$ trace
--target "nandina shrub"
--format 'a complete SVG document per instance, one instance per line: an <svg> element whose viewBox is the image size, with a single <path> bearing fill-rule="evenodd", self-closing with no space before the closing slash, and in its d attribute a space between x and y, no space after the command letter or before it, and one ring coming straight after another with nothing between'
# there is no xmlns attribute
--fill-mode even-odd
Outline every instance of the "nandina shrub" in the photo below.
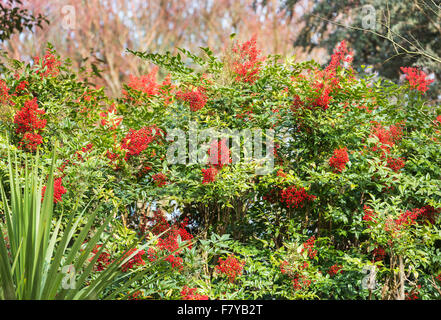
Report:
<svg viewBox="0 0 441 320"><path fill-rule="evenodd" d="M352 69L350 43L339 43L327 66L261 55L255 38L245 42L235 41L218 58L206 47L199 54L180 49L180 55L131 52L158 65L146 74L129 79L119 97L107 97L104 88L93 87L93 72L75 74L52 48L34 63L12 62L4 72L0 85L0 156L0 174L5 175L6 149L18 149L19 156L48 158L54 144L59 143L60 155L56 176L60 198L54 206L57 213L84 204L94 197L106 200L102 212L114 212L114 237L109 237L109 254L120 251L131 242L141 246L148 235L147 221L159 210L168 216L176 215L187 223L184 227L160 220L169 230L154 247L137 256L130 267L143 267L143 262L164 257L168 259L151 270L151 276L173 269L169 280L129 297L136 298L152 296L163 298L287 298L291 299L440 298L437 276L441 269L439 256L439 213L441 206L440 107L425 100L425 93L431 81L421 71L403 66L404 80L400 86ZM274 148L263 153L274 155L274 165L266 172L255 174L263 167L260 160L234 162L233 139L224 130L274 130ZM189 141L193 131L214 129L222 134L196 143L205 162L194 161ZM173 163L168 152L181 137L166 135L176 128L186 135L185 163ZM217 268L219 260L231 254L246 262L233 279ZM365 286L366 265L377 269L376 286ZM391 275L399 267L404 286ZM104 253L97 268L105 267L107 257ZM180 241L189 246L179 251ZM224 240L228 233L235 241Z"/></svg>

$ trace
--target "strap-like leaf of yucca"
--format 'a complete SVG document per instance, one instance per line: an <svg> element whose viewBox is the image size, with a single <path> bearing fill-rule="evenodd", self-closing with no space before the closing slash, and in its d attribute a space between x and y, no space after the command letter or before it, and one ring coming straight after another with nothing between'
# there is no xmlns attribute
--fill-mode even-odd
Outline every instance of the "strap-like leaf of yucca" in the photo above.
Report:
<svg viewBox="0 0 441 320"><path fill-rule="evenodd" d="M105 269L91 280L94 265L105 246L100 248L91 261L87 261L92 251L100 239L112 216L108 216L85 245L84 240L88 237L92 230L97 211L89 215L86 223L79 231L79 225L88 209L89 205L79 214L72 212L66 217L68 221L62 233L60 233L63 217L62 215L53 226L53 216L54 170L56 159L54 151L46 185L46 190L42 201L42 190L44 173L39 175L39 158L37 153L30 172L28 168L28 159L25 160L24 174L19 168L19 161L15 153L14 162L8 153L9 179L10 192L8 197L2 181L0 181L0 193L3 201L5 224L0 223L0 298L5 299L97 299L103 291L110 287L117 287L108 297L115 297L117 293L122 292L148 272L151 272L151 268L146 268L129 279L131 273L125 274L120 271L122 265L134 256L137 251L127 255L136 245L135 243ZM62 287L62 281L66 275L59 271L64 266L73 265L74 269L80 271L76 287L67 289ZM143 249L151 243L147 243L137 250ZM3 230L6 230L7 241Z"/></svg>

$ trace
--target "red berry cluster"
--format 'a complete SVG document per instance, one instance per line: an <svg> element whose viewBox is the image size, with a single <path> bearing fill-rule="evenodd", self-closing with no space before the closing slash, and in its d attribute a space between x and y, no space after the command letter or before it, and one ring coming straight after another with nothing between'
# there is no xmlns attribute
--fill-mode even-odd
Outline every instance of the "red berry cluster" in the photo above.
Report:
<svg viewBox="0 0 441 320"><path fill-rule="evenodd" d="M374 146L371 151L377 152L377 151L381 152L382 157L387 153L389 153L391 148L400 140L402 139L403 133L402 128L398 125L391 125L388 129L384 127L380 124L376 124L372 129L371 137L377 137L381 145Z"/></svg>
<svg viewBox="0 0 441 320"><path fill-rule="evenodd" d="M289 265L288 261L285 260L284 262L283 260L280 266L280 269L282 274L286 274L288 272L287 268Z"/></svg>
<svg viewBox="0 0 441 320"><path fill-rule="evenodd" d="M341 273L342 275L343 271L342 268L344 267L341 265L336 264L334 265L333 265L329 268L328 273L331 276L333 276L337 274L337 273Z"/></svg>
<svg viewBox="0 0 441 320"><path fill-rule="evenodd" d="M325 83L320 81L316 81L318 82L313 83L313 86L314 90L318 96L313 101L311 105L313 109L318 108L323 110L323 111L327 110L328 107L329 109L329 103L331 102L332 96L330 96L331 91L331 87L329 85L325 85Z"/></svg>
<svg viewBox="0 0 441 320"><path fill-rule="evenodd" d="M423 93L423 94L428 90L428 86L435 80L428 79L426 73L416 68L408 67L402 67L399 69L407 76L405 76L408 81L411 88L419 91Z"/></svg>
<svg viewBox="0 0 441 320"><path fill-rule="evenodd" d="M144 75L137 77L129 74L129 82L127 85L130 89L130 93L126 90L121 90L126 99L133 101L137 104L140 104L140 101L136 101L136 97L140 96L145 98L149 98L154 96L158 97L162 97L165 105L168 105L171 101L171 93L174 89L174 87L171 83L170 75L167 76L161 84L157 83L156 80L158 69L156 66L151 72L146 75Z"/></svg>
<svg viewBox="0 0 441 320"><path fill-rule="evenodd" d="M16 86L15 91L16 93L20 93L20 92L24 91L29 83L29 82L25 80L23 81L22 81Z"/></svg>
<svg viewBox="0 0 441 320"><path fill-rule="evenodd" d="M408 300L418 300L419 298L420 291L421 287L421 285L417 285L410 293L406 292L405 295L405 299Z"/></svg>
<svg viewBox="0 0 441 320"><path fill-rule="evenodd" d="M24 107L17 112L14 118L14 123L17 126L15 130L17 134L23 134L22 139L20 143L20 148L25 148L31 151L35 151L38 145L40 145L43 141L41 134L47 123L45 119L41 119L41 116L45 114L44 110L38 108L37 99L38 98L34 98L25 102Z"/></svg>
<svg viewBox="0 0 441 320"><path fill-rule="evenodd" d="M226 140L227 139L221 139L219 140L215 139L210 143L210 147L208 151L209 158L208 159L208 163L214 167L219 170L222 169L223 166L227 165L232 162L231 156L230 155L231 153L227 145Z"/></svg>
<svg viewBox="0 0 441 320"><path fill-rule="evenodd" d="M96 261L94 266L94 270L97 271L102 271L111 263L110 254L107 252L106 251L102 251ZM93 255L90 259L89 257L89 261L92 261L95 257L99 250L102 245L96 245L94 249L92 251Z"/></svg>
<svg viewBox="0 0 441 320"><path fill-rule="evenodd" d="M215 178L218 172L218 171L215 167L211 167L207 169L201 169L203 175L203 179L202 184L205 184L210 183L215 181Z"/></svg>
<svg viewBox="0 0 441 320"><path fill-rule="evenodd" d="M128 300L139 300L144 297L142 291L140 290L135 291L133 294L132 294L128 296Z"/></svg>
<svg viewBox="0 0 441 320"><path fill-rule="evenodd" d="M396 219L394 219L396 229L400 229L403 227L409 226L417 223L417 219L422 215L423 211L424 210L416 208L412 210L407 210L403 213L401 213L399 217Z"/></svg>
<svg viewBox="0 0 441 320"><path fill-rule="evenodd" d="M314 90L315 95L310 102L310 108L318 108L326 111L332 99L332 96L335 91L341 88L340 83L340 79L337 75L337 68L341 66L342 63L351 63L353 58L353 53L348 50L346 42L342 41L334 50L332 55L330 64L322 71L316 71L314 75L316 79L312 86ZM295 105L299 106L304 104L297 98L295 98Z"/></svg>
<svg viewBox="0 0 441 320"><path fill-rule="evenodd" d="M17 126L16 133L23 133L34 130L43 129L46 125L46 120L38 118L46 112L42 109L38 109L37 98L34 99L26 101L23 108L19 111L17 113L14 118L14 122Z"/></svg>
<svg viewBox="0 0 441 320"><path fill-rule="evenodd" d="M179 256L181 252L178 240L180 238L181 241L189 241L193 239L193 237L186 229L188 223L187 219L180 223L171 223L166 220L164 213L160 210L155 210L153 218L142 221L140 225L141 233L145 233L150 223L150 230L153 234L158 235L162 234L158 240L157 248L150 248L148 251L149 261L155 261L159 253L167 255L165 259L167 261L171 264L172 268L176 268L182 270L183 266L182 263L183 259ZM192 248L192 244L189 244L188 248Z"/></svg>
<svg viewBox="0 0 441 320"><path fill-rule="evenodd" d="M342 63L347 62L345 63L351 64L353 59L353 52L348 50L346 40L342 40L337 46L334 50L333 54L332 54L330 63L329 64L325 69L325 74L326 72L328 78L332 78L335 79L336 75L336 71L338 67L340 67Z"/></svg>
<svg viewBox="0 0 441 320"><path fill-rule="evenodd" d="M63 187L62 183L62 179L61 177L54 180L54 188L53 201L55 204L61 201L62 201L62 195L66 193L67 192L65 188ZM46 189L46 186L43 186L42 191L42 201L43 201Z"/></svg>
<svg viewBox="0 0 441 320"><path fill-rule="evenodd" d="M134 253L136 252L137 253L121 266L122 271L125 272L133 268L134 266L145 265L145 261L143 260L143 256L146 252L143 250L139 250L135 248L133 248L123 255L122 261L123 261Z"/></svg>
<svg viewBox="0 0 441 320"><path fill-rule="evenodd" d="M109 159L110 163L114 166L114 170L118 170L120 168L120 164L119 163L121 160L120 155L116 153L109 150L107 150L105 156Z"/></svg>
<svg viewBox="0 0 441 320"><path fill-rule="evenodd" d="M241 261L236 258L235 256L231 255L229 255L226 259L220 258L219 257L218 264L215 268L216 272L220 273L221 274L226 275L229 280L230 283L233 283L235 281L236 277L241 275L243 271L243 268L245 264L245 261Z"/></svg>
<svg viewBox="0 0 441 320"><path fill-rule="evenodd" d="M124 160L128 160L130 157L138 155L143 151L148 148L151 142L162 136L163 131L155 126L148 127L144 127L138 130L130 129L129 132L122 141L122 148L128 151L127 152Z"/></svg>
<svg viewBox="0 0 441 320"><path fill-rule="evenodd" d="M334 168L334 172L336 172L340 173L346 168L346 164L349 160L348 154L347 152L347 148L343 148L341 149L336 149L335 148L333 157L331 157L329 161L329 165L333 168Z"/></svg>
<svg viewBox="0 0 441 320"><path fill-rule="evenodd" d="M417 208L403 212L395 219L388 219L386 222L385 230L392 233L392 236L395 237L395 232L396 232L418 223L420 224L425 223L435 223L436 215L441 212L441 208L436 209L431 206L425 206L421 208Z"/></svg>
<svg viewBox="0 0 441 320"><path fill-rule="evenodd" d="M303 275L300 274L292 280L294 290L299 290L308 288L311 284L311 281L307 276Z"/></svg>
<svg viewBox="0 0 441 320"><path fill-rule="evenodd" d="M4 81L0 79L0 104L5 104L9 102L10 97L9 93L9 89L5 81Z"/></svg>
<svg viewBox="0 0 441 320"><path fill-rule="evenodd" d="M311 283L311 281L306 275L302 274L302 271L307 270L305 269L309 268L309 263L305 260L303 263L292 266L287 261L283 261L280 267L281 271L281 273L286 275L291 279L293 286L294 290L298 290L305 289L309 287Z"/></svg>
<svg viewBox="0 0 441 320"><path fill-rule="evenodd" d="M181 292L182 301L183 300L209 300L209 298L207 295L203 295L196 293L197 289L198 288L190 288L186 286L184 286Z"/></svg>
<svg viewBox="0 0 441 320"><path fill-rule="evenodd" d="M20 148L25 148L31 151L36 151L37 147L41 144L43 143L43 139L41 135L30 132L26 132L23 136L19 145Z"/></svg>
<svg viewBox="0 0 441 320"><path fill-rule="evenodd" d="M373 259L376 261L381 261L385 259L386 254L385 250L381 247L377 247L372 251Z"/></svg>
<svg viewBox="0 0 441 320"><path fill-rule="evenodd" d="M428 205L421 208L416 208L412 210L407 210L403 213L396 219L394 221L395 225L395 229L400 229L407 226L413 225L417 223L422 223L426 222L434 224L438 214L441 212L441 208L436 209L433 207Z"/></svg>
<svg viewBox="0 0 441 320"><path fill-rule="evenodd" d="M138 77L132 76L134 75L129 75L129 81L128 85L132 90L139 91L143 93L148 96L157 95L160 85L156 82L156 78L158 69L156 66L149 74ZM123 90L123 94L127 96L128 95L127 91Z"/></svg>
<svg viewBox="0 0 441 320"><path fill-rule="evenodd" d="M427 205L423 207L422 206L420 213L421 220L424 221L428 222L432 224L435 224L435 221L437 217L441 212L441 208L436 209L432 206Z"/></svg>
<svg viewBox="0 0 441 320"><path fill-rule="evenodd" d="M301 208L306 204L304 203L312 201L316 199L316 196L312 195L309 195L303 187L297 188L299 187L294 186L281 190L281 201L285 203L288 208Z"/></svg>
<svg viewBox="0 0 441 320"><path fill-rule="evenodd" d="M387 161L387 167L388 167L395 172L399 172L405 165L405 161L404 158L388 158Z"/></svg>
<svg viewBox="0 0 441 320"><path fill-rule="evenodd" d="M315 236L311 236L304 244L303 242L303 247L301 251L301 253L307 251L307 254L308 258L312 259L316 257L317 253L317 251L314 247L315 243Z"/></svg>
<svg viewBox="0 0 441 320"><path fill-rule="evenodd" d="M259 78L259 74L261 65L265 58L260 56L261 51L257 49L256 40L257 40L254 35L250 40L241 44L235 43L231 51L236 55L233 62L233 70L236 74L236 80L244 82L253 83Z"/></svg>
<svg viewBox="0 0 441 320"><path fill-rule="evenodd" d="M376 214L369 206L365 205L364 206L363 208L364 212L363 220L368 222L371 221L375 223L376 223L376 220L372 219L376 216Z"/></svg>
<svg viewBox="0 0 441 320"><path fill-rule="evenodd" d="M163 212L160 209L153 211L153 216L152 218L148 218L145 214L141 217L140 222L138 227L139 229L139 235L144 235L149 229L154 235L158 235L164 232L171 227L169 223L166 219Z"/></svg>
<svg viewBox="0 0 441 320"><path fill-rule="evenodd" d="M187 221L183 221L179 227L174 226L167 234L166 236L162 237L158 240L158 248L163 251L170 253L165 260L170 262L173 268L177 268L181 271L183 267L182 262L183 262L182 258L178 256L181 252L179 249L179 245L178 240L180 237L181 241L189 241L193 239L193 236L187 232L186 228L187 224ZM189 244L188 248L191 248L192 244Z"/></svg>
<svg viewBox="0 0 441 320"><path fill-rule="evenodd" d="M167 184L167 176L163 173L157 173L152 176L152 178L154 182L157 187L161 187Z"/></svg>
<svg viewBox="0 0 441 320"><path fill-rule="evenodd" d="M215 181L215 178L222 167L232 162L230 155L230 151L226 143L225 139L218 140L216 139L210 143L210 147L208 151L208 162L210 165L210 167L206 169L201 169L203 175L203 179L202 184L210 183Z"/></svg>
<svg viewBox="0 0 441 320"><path fill-rule="evenodd" d="M195 112L198 111L203 108L206 104L208 100L208 98L206 94L205 93L205 89L201 87L198 88L194 90L185 91L181 91L181 90L176 93L176 98L189 104L191 111Z"/></svg>

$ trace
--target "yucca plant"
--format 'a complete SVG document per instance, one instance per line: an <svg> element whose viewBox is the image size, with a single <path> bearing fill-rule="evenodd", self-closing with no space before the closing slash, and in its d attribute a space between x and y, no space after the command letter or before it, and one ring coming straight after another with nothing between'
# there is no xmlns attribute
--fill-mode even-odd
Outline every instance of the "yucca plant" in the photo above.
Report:
<svg viewBox="0 0 441 320"><path fill-rule="evenodd" d="M94 265L104 248L104 244L89 262L89 257L109 223L113 215L109 215L97 229L93 230L93 225L97 211L91 213L85 225L80 228L81 221L87 211L87 207L79 213L71 212L66 218L61 215L54 225L53 216L54 170L56 159L54 151L46 185L46 190L42 201L42 186L47 174L39 173L39 158L37 153L33 161L25 160L24 168L20 169L16 153L13 162L8 152L9 190L8 197L3 182L0 180L0 188L3 205L3 217L0 216L0 299L30 299L34 300L69 299L113 299L123 292L129 292L129 286L146 275L153 268L147 268L135 273L122 273L119 268L137 253L137 249L129 255L127 254L136 244L130 247L95 277L91 277ZM110 287L116 289L102 297L103 292ZM148 278L156 281L159 276L150 274ZM75 286L71 280L68 285L65 279L70 279L75 277ZM94 230L88 243L83 242ZM74 274L75 270L82 271L78 276ZM150 244L146 243L138 249L140 250ZM62 229L63 220L68 221Z"/></svg>

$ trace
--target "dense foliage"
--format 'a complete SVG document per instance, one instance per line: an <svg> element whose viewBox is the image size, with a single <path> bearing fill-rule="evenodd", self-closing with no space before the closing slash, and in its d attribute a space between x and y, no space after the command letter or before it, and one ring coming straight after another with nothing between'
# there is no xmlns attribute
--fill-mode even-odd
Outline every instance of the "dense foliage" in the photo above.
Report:
<svg viewBox="0 0 441 320"><path fill-rule="evenodd" d="M108 98L102 89L80 80L69 68L69 61L61 61L52 48L29 64L5 58L5 71L1 80L0 143L0 172L6 186L9 180L7 151L17 152L19 160L40 155L42 171L50 166L54 145L59 144L53 190L54 224L66 212L75 212L90 202L98 221L93 223L97 229L109 215L112 219L91 257L96 257L93 274L80 283L85 287L125 251L132 257L118 268L135 277L128 294L120 293L117 297L135 299L367 299L436 299L441 297L440 213L441 209L441 109L424 100L431 83L424 72L411 68L399 70L407 80L403 86L369 76L360 76L352 68L352 52L344 41L335 48L330 64L322 68L313 61L298 63L291 59L261 55L254 38L244 43L233 42L220 59L205 47L198 55L181 48L179 55L132 52L143 60L151 61L169 75L164 81L157 81L156 68L146 75L131 78L118 99ZM264 137L252 146L262 146L264 158L241 151L241 161L236 161L237 149L244 150L249 132L262 132ZM102 297L117 289L109 284ZM208 132L220 133L216 140ZM87 80L94 81L90 75L82 74ZM232 132L243 134L239 140Z"/></svg>

